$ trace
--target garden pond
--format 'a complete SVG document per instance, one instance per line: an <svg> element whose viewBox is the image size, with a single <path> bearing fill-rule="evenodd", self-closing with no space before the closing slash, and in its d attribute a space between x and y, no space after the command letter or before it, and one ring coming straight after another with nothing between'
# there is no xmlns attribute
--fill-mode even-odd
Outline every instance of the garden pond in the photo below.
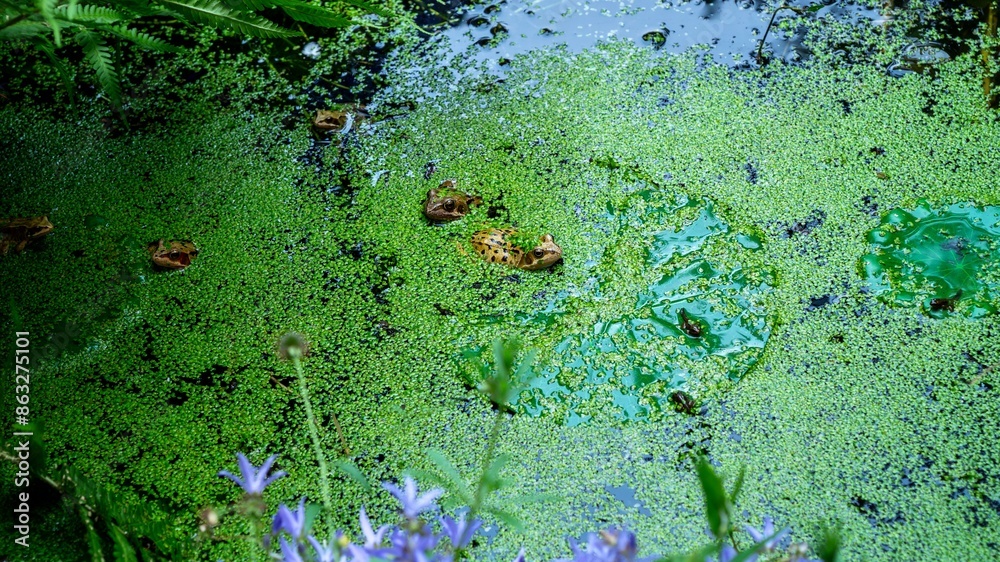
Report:
<svg viewBox="0 0 1000 562"><path fill-rule="evenodd" d="M767 516L811 544L825 525L841 524L845 560L990 560L1000 555L1000 112L988 103L990 48L978 8L932 2L890 7L849 2L795 3L771 20L776 2L505 1L481 5L385 3L399 18L358 15L355 27L281 40L247 40L210 30L172 30L186 48L169 56L122 50L123 112L112 112L106 98L82 77L71 110L57 75L37 55L9 45L0 50L0 218L1 350L12 373L16 331L31 333L31 417L50 466L70 467L161 523L160 533L188 542L198 560L248 560L246 541L220 539L246 530L224 520L211 541L199 534L199 511L238 500L238 489L216 473L234 469L237 451L258 465L273 453L286 476L267 487L268 506L319 500L321 487L295 370L278 349L281 335L296 331L309 346L302 363L324 450L356 468L333 473L333 523L355 536L361 505L374 521L391 522L397 505L380 483L438 471L427 449L442 451L464 476L476 474L494 423L495 407L478 390L496 339L515 337L535 352L495 442L509 483L493 499L522 524L487 517L473 552L476 559L512 560L523 545L529 561L570 557L567 538L622 525L636 533L641 555L689 551L710 542L694 459L703 454L730 483L744 466L746 478L734 515L738 530ZM3 531L2 560L89 560L86 531L75 512L40 482L32 484L32 548L16 549L9 524ZM501 244L511 264L549 234L562 253L544 268L512 267L482 259L477 233L516 228ZM427 192L440 187L461 200L438 209L448 220L427 219ZM14 510L16 464L2 463L3 513ZM13 384L4 384L0 405L14 412ZM339 110L320 127L313 122L318 110ZM545 494L545 502L515 502L523 494Z"/></svg>

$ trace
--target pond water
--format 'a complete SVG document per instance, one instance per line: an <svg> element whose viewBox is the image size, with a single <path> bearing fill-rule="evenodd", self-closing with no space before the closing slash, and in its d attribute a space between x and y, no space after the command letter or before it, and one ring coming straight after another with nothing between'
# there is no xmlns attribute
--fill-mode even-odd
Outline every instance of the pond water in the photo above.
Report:
<svg viewBox="0 0 1000 562"><path fill-rule="evenodd" d="M978 9L940 2L887 8L851 2L795 3L777 13L758 61L756 54L777 4L758 2L508 2L398 7L422 27L363 15L355 28L267 43L191 33L186 52L161 58L123 51L128 129L110 114L103 97L81 85L78 115L63 107L54 75L28 73L42 59L4 46L0 118L0 216L51 221L5 222L0 274L3 332L30 331L34 343L32 400L51 461L109 486L124 505L144 505L202 560L246 560L248 544L234 539L193 543L200 509L236 502L238 489L217 476L242 451L257 465L274 452L287 475L267 488L268 509L322 494L296 373L277 341L286 332L301 333L310 351L302 362L324 451L350 461L372 484L416 473L423 491L442 473L427 452L438 449L471 482L493 434L509 484L492 501L524 522L518 532L503 518L489 518L476 550L485 559L511 560L523 545L532 561L571 556L566 538L621 525L637 533L641 555L688 551L709 543L693 458L704 454L730 484L743 466L748 476L734 514L740 544L752 540L741 528L769 516L800 540L816 546L826 523L842 524L845 560L991 559L1000 555L1000 453L998 239L1000 116L986 99ZM535 357L494 434L496 410L477 388L491 368L493 341L516 336ZM395 521L397 505L387 492L337 470L331 524L357 534L361 505L377 524ZM561 260L541 270L508 267L480 259L481 232L510 228L524 255L548 234L561 250ZM37 503L37 529L67 529L62 537L22 559L67 559L88 549L79 522L52 494ZM456 220L430 223L423 212L428 191L444 185L477 204ZM340 110L341 130L312 127L319 110ZM12 500L13 466L3 464L4 510ZM245 532L227 515L217 538ZM528 493L556 496L542 504L517 500Z"/></svg>

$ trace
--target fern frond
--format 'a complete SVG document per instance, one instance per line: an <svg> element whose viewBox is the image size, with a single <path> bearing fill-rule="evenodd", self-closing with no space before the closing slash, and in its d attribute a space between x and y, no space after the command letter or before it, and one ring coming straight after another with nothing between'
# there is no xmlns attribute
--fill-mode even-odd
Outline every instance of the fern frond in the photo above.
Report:
<svg viewBox="0 0 1000 562"><path fill-rule="evenodd" d="M76 11L80 0L70 0L68 5L67 12L68 19L72 20L76 18Z"/></svg>
<svg viewBox="0 0 1000 562"><path fill-rule="evenodd" d="M74 16L70 16L70 6L58 6L54 11L55 17L71 21L77 21L97 23L113 23L125 19L124 15L115 10L101 6L91 5L82 5L76 7Z"/></svg>
<svg viewBox="0 0 1000 562"><path fill-rule="evenodd" d="M180 49L161 39L145 33L132 29L126 28L125 26L107 27L108 31L122 38L126 39L143 48L161 52L179 52Z"/></svg>
<svg viewBox="0 0 1000 562"><path fill-rule="evenodd" d="M353 22L349 19L339 15L328 9L298 0L275 0L274 3L285 11L285 13L297 21L321 27L346 27L352 25Z"/></svg>
<svg viewBox="0 0 1000 562"><path fill-rule="evenodd" d="M33 22L28 20L24 20L16 24L0 29L0 40L11 40L28 39L34 37L43 36L47 33L49 28L45 25L39 22Z"/></svg>
<svg viewBox="0 0 1000 562"><path fill-rule="evenodd" d="M274 7L277 6L273 0L225 0L225 4L230 8L237 11L250 12L255 12Z"/></svg>
<svg viewBox="0 0 1000 562"><path fill-rule="evenodd" d="M58 1L59 0L36 0L36 7L43 17L45 21L49 24L52 29L54 42L57 47L61 47L61 28L59 22L55 19L54 10Z"/></svg>
<svg viewBox="0 0 1000 562"><path fill-rule="evenodd" d="M271 38L295 35L296 32L283 28L267 20L255 15L242 13L229 9L216 0L159 0L162 4L177 12L181 19L189 19L203 24L232 29L247 35Z"/></svg>
<svg viewBox="0 0 1000 562"><path fill-rule="evenodd" d="M100 84L116 108L120 106L121 94L119 80L111 56L111 52L103 38L99 35L90 31L82 31L75 36L83 48L85 57L94 69Z"/></svg>

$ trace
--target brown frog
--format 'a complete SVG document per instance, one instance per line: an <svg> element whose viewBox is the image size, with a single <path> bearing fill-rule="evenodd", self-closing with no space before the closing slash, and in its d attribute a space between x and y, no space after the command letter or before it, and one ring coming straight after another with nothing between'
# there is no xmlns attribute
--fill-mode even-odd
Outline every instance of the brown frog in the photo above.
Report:
<svg viewBox="0 0 1000 562"><path fill-rule="evenodd" d="M156 267L167 269L183 269L190 265L192 261L197 255L199 251L191 241L173 240L166 242L162 239L148 244L147 250L151 255L153 263Z"/></svg>
<svg viewBox="0 0 1000 562"><path fill-rule="evenodd" d="M313 120L313 124L316 129L323 131L329 131L346 132L350 126L367 116L363 105L347 105L335 110L318 110Z"/></svg>
<svg viewBox="0 0 1000 562"><path fill-rule="evenodd" d="M12 251L16 253L22 252L28 245L41 239L53 230L54 226L44 215L40 217L0 219L0 255L5 255Z"/></svg>
<svg viewBox="0 0 1000 562"><path fill-rule="evenodd" d="M499 263L512 267L528 270L541 270L551 266L562 258L562 249L555 243L552 234L546 234L540 237L540 244L528 251L512 244L509 240L516 233L516 229L489 229L476 232L473 236L472 243L475 250L485 259L493 263Z"/></svg>
<svg viewBox="0 0 1000 562"><path fill-rule="evenodd" d="M438 188L429 190L424 205L424 214L429 220L441 222L458 220L465 216L470 210L471 206L480 205L482 201L481 197L468 195L455 189L456 180L450 179L441 183Z"/></svg>

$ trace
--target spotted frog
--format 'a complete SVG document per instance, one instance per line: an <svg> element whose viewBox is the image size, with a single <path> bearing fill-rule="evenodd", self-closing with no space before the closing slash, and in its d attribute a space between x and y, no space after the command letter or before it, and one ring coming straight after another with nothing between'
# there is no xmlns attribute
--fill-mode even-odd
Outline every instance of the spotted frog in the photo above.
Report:
<svg viewBox="0 0 1000 562"><path fill-rule="evenodd" d="M163 239L150 243L146 250L151 254L152 261L155 266L166 269L183 269L190 265L192 261L197 255L198 251L194 244L189 241L173 240L165 242Z"/></svg>
<svg viewBox="0 0 1000 562"><path fill-rule="evenodd" d="M438 188L429 190L424 205L424 214L429 220L441 222L458 220L465 216L470 210L471 206L480 205L482 201L481 197L468 195L455 189L456 180L450 179L441 183Z"/></svg>
<svg viewBox="0 0 1000 562"><path fill-rule="evenodd" d="M54 226L44 215L40 217L22 218L0 219L0 255L5 255L12 251L16 253L22 252L28 245L41 239L53 230Z"/></svg>
<svg viewBox="0 0 1000 562"><path fill-rule="evenodd" d="M517 246L513 246L509 240L518 231L508 228L506 229L491 229L479 231L473 235L472 242L474 248L483 258L492 263L501 263L508 266L528 270L540 270L550 267L562 258L562 249L556 244L551 234L546 234L540 237L540 243L528 252Z"/></svg>
<svg viewBox="0 0 1000 562"><path fill-rule="evenodd" d="M313 120L313 124L316 129L322 131L335 131L345 133L349 131L351 127L359 121L367 116L363 105L343 105L339 109L331 110L318 110Z"/></svg>

